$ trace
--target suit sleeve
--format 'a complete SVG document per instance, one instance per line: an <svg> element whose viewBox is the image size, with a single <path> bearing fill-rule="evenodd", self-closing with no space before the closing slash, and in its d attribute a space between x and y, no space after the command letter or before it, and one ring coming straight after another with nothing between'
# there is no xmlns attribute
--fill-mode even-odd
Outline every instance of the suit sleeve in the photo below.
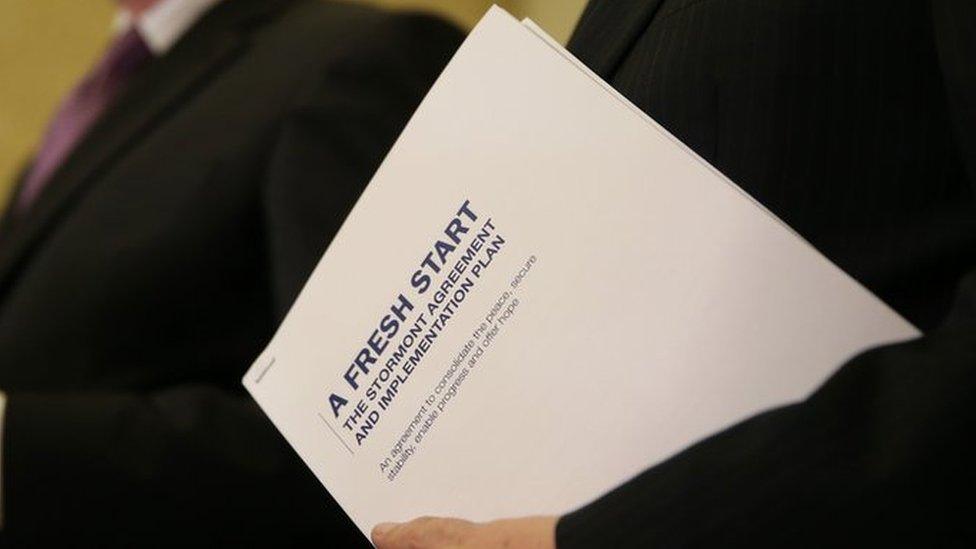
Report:
<svg viewBox="0 0 976 549"><path fill-rule="evenodd" d="M807 401L762 414L697 444L644 473L595 502L560 519L557 532L559 549L596 547L801 546L928 546L976 539L971 518L976 456L970 442L976 428L976 325L976 271L962 289L955 319L937 332L910 343L873 350L849 362Z"/></svg>
<svg viewBox="0 0 976 549"><path fill-rule="evenodd" d="M842 546L972 546L976 539L972 493L976 487L976 453L971 439L976 430L976 274L973 270L962 282L953 313L943 327L913 342L871 350L845 364L825 385L803 402L759 415L690 447L587 506L562 518L557 527L558 548L744 546L819 547ZM961 1L933 1L933 20L946 86L958 125L959 153L971 169L975 167L974 115L976 51L976 3Z"/></svg>
<svg viewBox="0 0 976 549"><path fill-rule="evenodd" d="M170 387L164 390L73 394L9 393L3 448L6 525L0 543L35 545L52 543L142 546L192 541L194 545L243 543L248 546L308 538L329 547L358 547L366 542L239 385L239 373L229 383ZM277 129L267 158L261 202L265 217L272 286L278 312L283 315L352 204L462 37L454 28L426 17L385 17L361 44L350 44L348 58L312 76ZM248 364L239 364L230 370L243 373Z"/></svg>

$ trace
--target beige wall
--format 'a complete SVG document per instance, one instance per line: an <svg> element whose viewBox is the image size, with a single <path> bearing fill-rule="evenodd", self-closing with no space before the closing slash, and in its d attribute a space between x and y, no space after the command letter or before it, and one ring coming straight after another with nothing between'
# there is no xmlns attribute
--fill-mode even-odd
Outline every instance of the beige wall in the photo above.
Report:
<svg viewBox="0 0 976 549"><path fill-rule="evenodd" d="M61 96L68 91L97 57L108 39L108 28L112 15L112 0L0 0L0 204L6 199L12 178L36 144L51 113ZM530 16L558 38L566 40L586 0L497 0L499 4L520 17ZM363 0L391 7L429 9L445 14L462 25L471 26L493 2L478 0Z"/></svg>
<svg viewBox="0 0 976 549"><path fill-rule="evenodd" d="M50 113L60 98L84 72L86 66L94 59L106 40L106 26L111 16L111 6L106 2L95 0L0 0L0 204L6 198L14 172L18 169L38 138Z"/></svg>

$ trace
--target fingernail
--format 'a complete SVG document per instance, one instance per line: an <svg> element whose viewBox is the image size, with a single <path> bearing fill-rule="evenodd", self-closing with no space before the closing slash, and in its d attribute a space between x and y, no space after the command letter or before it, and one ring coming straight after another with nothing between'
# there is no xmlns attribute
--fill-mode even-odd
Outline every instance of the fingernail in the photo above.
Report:
<svg viewBox="0 0 976 549"><path fill-rule="evenodd" d="M394 529L397 525L396 523L388 522L386 523L381 523L375 526L372 531L373 536L384 536Z"/></svg>

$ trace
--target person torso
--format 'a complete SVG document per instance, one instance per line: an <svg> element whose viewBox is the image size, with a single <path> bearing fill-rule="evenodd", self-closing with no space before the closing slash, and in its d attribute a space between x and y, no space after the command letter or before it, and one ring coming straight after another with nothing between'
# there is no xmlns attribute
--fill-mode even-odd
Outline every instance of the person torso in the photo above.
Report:
<svg viewBox="0 0 976 549"><path fill-rule="evenodd" d="M961 274L976 262L976 218L973 189L960 162L932 31L929 2L911 0L850 2L845 0L667 0L639 2L595 2L570 48L609 80L617 89L784 220L824 254L922 329L934 327L944 315Z"/></svg>

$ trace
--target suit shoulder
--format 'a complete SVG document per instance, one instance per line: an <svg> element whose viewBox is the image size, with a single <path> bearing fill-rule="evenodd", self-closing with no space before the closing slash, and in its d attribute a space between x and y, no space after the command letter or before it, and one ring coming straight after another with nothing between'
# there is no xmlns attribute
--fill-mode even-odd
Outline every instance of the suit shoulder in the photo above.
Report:
<svg viewBox="0 0 976 549"><path fill-rule="evenodd" d="M367 5L325 0L297 0L274 25L277 31L288 35L305 46L307 53L322 51L332 55L339 51L352 55L374 55L378 52L394 49L407 51L433 48L432 54L442 49L453 53L465 35L457 26L440 17L428 13L386 10Z"/></svg>

